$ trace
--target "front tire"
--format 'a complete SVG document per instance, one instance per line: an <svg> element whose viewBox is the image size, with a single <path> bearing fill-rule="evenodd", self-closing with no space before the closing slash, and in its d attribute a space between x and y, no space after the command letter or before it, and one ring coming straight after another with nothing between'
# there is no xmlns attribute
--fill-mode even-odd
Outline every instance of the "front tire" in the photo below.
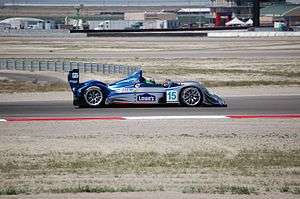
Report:
<svg viewBox="0 0 300 199"><path fill-rule="evenodd" d="M180 93L180 102L182 106L194 107L197 106L201 105L202 101L203 101L203 97L202 93L198 88L191 86L192 87L187 87L182 89Z"/></svg>
<svg viewBox="0 0 300 199"><path fill-rule="evenodd" d="M104 103L104 95L102 91L99 87L93 86L89 88L84 92L84 100L86 104L90 107L99 107L103 105Z"/></svg>

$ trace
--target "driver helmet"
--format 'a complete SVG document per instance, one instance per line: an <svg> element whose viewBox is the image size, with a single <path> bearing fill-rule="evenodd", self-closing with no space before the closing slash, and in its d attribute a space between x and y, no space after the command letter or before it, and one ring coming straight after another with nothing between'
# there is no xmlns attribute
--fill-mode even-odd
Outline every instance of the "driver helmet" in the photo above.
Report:
<svg viewBox="0 0 300 199"><path fill-rule="evenodd" d="M166 79L163 83L163 86L166 87L170 87L172 85L172 81L170 79Z"/></svg>

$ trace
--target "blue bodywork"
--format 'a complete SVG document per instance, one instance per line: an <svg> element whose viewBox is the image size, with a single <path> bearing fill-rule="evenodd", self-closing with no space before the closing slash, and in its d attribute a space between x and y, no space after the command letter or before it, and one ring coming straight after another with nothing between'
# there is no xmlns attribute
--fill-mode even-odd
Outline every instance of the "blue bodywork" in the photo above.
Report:
<svg viewBox="0 0 300 199"><path fill-rule="evenodd" d="M199 89L203 98L201 104L205 105L222 106L226 106L225 101L218 96L209 92L201 83L192 81L176 83L177 82L172 82L168 85L158 84L154 82L147 82L143 76L142 70L139 70L130 75L126 78L111 84L106 84L100 81L94 80L87 81L82 83L79 82L79 69L75 69L70 71L68 77L68 81L72 90L74 97L73 104L77 106L83 106L86 104L84 98L85 91L90 88L93 87L99 88L103 94L104 98L103 103L108 104L168 104L166 103L180 104L180 94L182 89L188 87L195 87ZM170 97L173 93L173 98Z"/></svg>

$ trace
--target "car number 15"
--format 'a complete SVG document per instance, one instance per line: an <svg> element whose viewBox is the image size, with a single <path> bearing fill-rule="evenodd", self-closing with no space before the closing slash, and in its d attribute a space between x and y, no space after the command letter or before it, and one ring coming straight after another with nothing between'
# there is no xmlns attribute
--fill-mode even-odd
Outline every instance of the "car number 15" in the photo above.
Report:
<svg viewBox="0 0 300 199"><path fill-rule="evenodd" d="M175 90L167 90L167 94L166 92L167 98L167 102L178 102L178 98L177 91Z"/></svg>

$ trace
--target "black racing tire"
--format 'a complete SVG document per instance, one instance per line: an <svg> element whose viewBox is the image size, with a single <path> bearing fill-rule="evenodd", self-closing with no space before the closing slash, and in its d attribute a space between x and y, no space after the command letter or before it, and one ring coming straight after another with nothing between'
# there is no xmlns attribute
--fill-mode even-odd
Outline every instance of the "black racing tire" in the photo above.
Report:
<svg viewBox="0 0 300 199"><path fill-rule="evenodd" d="M103 92L100 88L96 86L93 86L88 88L84 91L83 96L84 105L88 107L100 107L104 106L105 98L105 96Z"/></svg>
<svg viewBox="0 0 300 199"><path fill-rule="evenodd" d="M183 106L189 107L193 107L200 106L202 104L203 100L203 95L200 89L196 87L192 86L188 86L190 87L186 87L181 90L180 93L179 97L180 103Z"/></svg>

